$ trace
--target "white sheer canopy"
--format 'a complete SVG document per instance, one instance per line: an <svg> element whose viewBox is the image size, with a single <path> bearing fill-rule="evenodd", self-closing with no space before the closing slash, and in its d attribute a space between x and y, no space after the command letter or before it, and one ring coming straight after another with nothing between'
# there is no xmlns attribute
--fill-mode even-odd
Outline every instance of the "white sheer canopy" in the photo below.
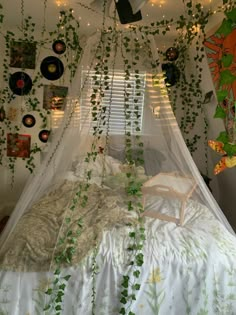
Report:
<svg viewBox="0 0 236 315"><path fill-rule="evenodd" d="M190 195L186 196L185 216L182 227L170 222L171 232L162 224L162 232L168 239L177 234L189 239L196 220L197 229L192 233L199 234L200 240L208 242L207 232L201 230L201 226L217 225L219 230L224 230L233 243L234 232L203 180L185 144L172 110L159 64L155 69L150 64L157 59L155 41L139 33L107 32L100 37L96 36L89 39L68 99L62 125L52 136L48 144L48 151L36 173L30 177L17 205L7 225L0 238L0 261L2 270L19 272L10 277L17 277L19 286L42 279L49 276L57 275L56 269L59 260L66 271L63 275L70 274L74 280L71 292L84 283L90 284L86 272L94 274L94 254L101 265L98 285L103 277L111 287L120 278L112 268L120 274L127 255L123 252L127 239L117 227L137 226L137 213L131 211L134 203L139 210L142 198L137 192L142 185L162 174L166 175L168 187L172 186L169 175L191 179L195 186ZM169 256L181 255L185 257L184 251L174 252L171 247L160 249L153 242L156 232L148 225L145 255L147 259L144 283L149 283L147 272L150 263L169 250ZM163 199L153 200L159 197L158 193L149 199L148 207L153 207L157 211L175 217L179 216L179 205L176 194ZM65 314L71 314L66 309L73 306L74 298L72 292L65 304ZM196 257L205 257L208 250L197 245L196 250L201 253ZM160 75L158 84L153 83L153 74ZM83 306L79 305L73 314L81 314ZM117 309L111 312L106 309L109 314L118 314ZM97 297L98 308L101 294L100 290ZM89 257L84 264L79 265L85 257ZM110 292L117 292L118 288L110 288ZM8 274L3 273L3 278L8 280ZM74 301L84 300L84 295ZM170 243L176 244L174 236ZM33 311L32 305L27 303L28 307ZM77 273L75 266L82 269ZM144 41L150 45L144 48ZM21 307L26 313L26 305ZM179 315L185 308L180 308ZM35 292L33 286L29 291ZM83 278L77 279L76 274ZM88 256L92 250L93 256ZM181 293L181 289L174 290ZM65 250L60 249L65 245Z"/></svg>

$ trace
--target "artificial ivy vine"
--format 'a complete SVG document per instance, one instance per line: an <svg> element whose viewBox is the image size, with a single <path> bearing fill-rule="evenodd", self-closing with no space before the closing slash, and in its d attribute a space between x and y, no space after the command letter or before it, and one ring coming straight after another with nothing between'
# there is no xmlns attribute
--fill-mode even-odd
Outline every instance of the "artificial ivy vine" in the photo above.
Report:
<svg viewBox="0 0 236 315"><path fill-rule="evenodd" d="M204 56L204 51L201 38L195 28L199 27L203 33L208 20L212 13L203 11L200 4L194 5L192 1L183 1L186 7L186 14L181 16L178 21L165 20L152 23L150 27L141 27L130 29L130 36L122 35L122 47L125 77L124 100L125 132L125 154L128 167L126 174L128 182L126 192L129 199L127 205L129 211L135 211L138 216L138 225L129 227L129 233L130 243L127 249L130 254L129 271L123 275L121 286L121 307L118 313L132 315L132 304L141 285L138 281L144 261L143 249L145 240L145 230L142 215L143 209L141 201L142 193L142 184L132 172L132 167L136 165L143 165L143 143L140 135L138 98L140 97L140 72L138 66L140 51L140 43L137 37L137 29L141 35L143 42L151 46L147 35L166 35L174 27L181 32L174 44L180 51L180 57L176 64L180 71L181 78L174 89L169 89L169 94L172 99L173 109L177 112L177 105L179 96L182 101L180 126L191 153L196 151L199 138L198 134L192 135L191 131L195 126L202 115L205 122L204 134L206 143L208 125L202 103L203 97L200 85L202 77L202 71L201 62ZM91 147L91 152L87 154L85 160L88 164L95 161L98 154L98 143L104 133L105 126L109 125L109 110L102 102L106 92L112 88L113 77L109 73L109 59L111 55L112 47L116 47L119 36L115 28L109 28L106 32L104 22L100 41L95 56L97 61L94 71L93 81L94 85L90 99L94 140ZM62 305L66 287L71 275L62 275L61 266L71 263L76 250L77 239L83 231L83 217L79 218L76 223L77 227L76 232L72 232L71 217L67 212L64 222L66 227L58 242L54 257L56 267L52 284L45 293L49 298L44 309L44 313L60 315L62 310ZM61 17L56 30L49 34L50 40L46 38L42 46L52 40L61 39L66 41L68 47L76 54L73 60L71 53L66 55L67 65L70 72L70 79L74 76L82 52L78 35L79 23L73 17L73 9L68 12L61 11ZM85 207L89 198L88 193L92 171L88 169L85 175L85 184L80 184L68 208L72 213L79 206ZM188 49L194 41L196 45L196 73L191 73L188 77L185 73L185 65ZM98 246L96 243L93 253L92 278L92 294L91 298L92 314L95 314L97 264L96 259L98 251ZM35 88L26 102L28 110L38 110L42 116L42 121L46 125L47 115L39 109L39 101L35 95ZM6 56L4 70L4 79L6 83L9 78L9 69L8 62L10 43L15 39L13 33L7 32L5 36L6 42ZM24 21L23 36L25 40L36 41L32 36L34 25L29 17ZM221 77L221 89L218 93L218 102L223 101L226 97L226 92L223 88L229 79L222 70ZM134 111L129 107L131 96L129 92L131 73L134 72L135 82ZM234 9L226 14L228 18L223 27L222 34L236 23ZM5 104L15 98L6 86L1 92L1 103ZM220 140L225 142L225 150L228 144L227 154L232 155L236 153L235 145L229 144L226 134L220 134ZM13 126L9 119L5 119L4 123L6 128L15 132L19 131L18 125ZM153 77L160 64L160 60L151 60ZM232 64L232 56L224 56L221 63L225 66ZM33 83L36 88L41 87L41 75L37 74ZM35 166L32 156L26 163L31 173ZM0 125L1 137L0 145L4 146L5 129ZM9 168L14 174L15 158L9 158ZM36 154L41 149L36 146L32 148L32 153ZM133 148L137 148L137 157L135 160ZM3 158L4 148L0 153L0 162ZM131 39L133 35L134 47L131 47ZM230 83L235 80L231 73ZM4 16L0 14L0 25ZM231 2L223 0L224 5ZM133 137L131 129L136 133ZM113 62L113 76L115 67ZM164 57L164 52L160 52Z"/></svg>
<svg viewBox="0 0 236 315"><path fill-rule="evenodd" d="M230 112L233 111L232 125L231 130L222 131L219 135L216 140L223 143L223 149L230 158L236 155L236 101L234 98L233 92L230 88L236 81L236 77L233 67L233 61L235 57L231 52L223 52L223 53L218 65L219 67L219 84L220 85L216 86L217 92L217 99L218 103L214 117L219 118L224 120L226 125L226 130L229 123L227 120ZM225 13L225 18L219 28L215 33L223 38L229 35L232 31L236 29L236 8L230 8ZM223 47L221 47L222 51L223 51Z"/></svg>
<svg viewBox="0 0 236 315"><path fill-rule="evenodd" d="M129 266L127 273L123 275L121 285L121 294L120 301L122 305L118 314L126 314L133 315L132 308L132 304L136 299L136 292L140 289L141 285L138 280L141 274L141 269L144 262L143 248L145 239L145 235L144 220L142 216L143 206L141 201L142 193L142 184L135 175L134 167L144 164L143 155L143 143L139 134L141 130L139 125L140 121L140 116L138 100L141 95L140 86L139 62L140 46L139 39L135 33L135 37L129 36L122 36L121 51L123 59L125 76L124 89L124 105L125 127L125 159L128 166L127 168L126 175L128 182L126 190L128 197L128 210L135 212L138 218L138 226L130 225L130 229L129 234L130 242L127 249L130 257ZM131 85L131 77L132 73L135 79L134 85L135 95L130 93Z"/></svg>
<svg viewBox="0 0 236 315"><path fill-rule="evenodd" d="M0 165L9 169L12 175L12 179L11 184L14 185L15 166L17 158L6 156L7 138L7 134L10 133L17 136L21 128L21 123L18 118L13 120L7 113L10 104L17 101L19 106L16 110L22 115L33 111L38 113L41 120L41 129L50 129L50 123L51 111L42 107L41 98L38 91L42 90L43 85L42 81L43 77L41 73L37 68L37 64L40 63L40 58L42 50L48 49L49 44L51 46L53 41L57 39L62 39L65 41L67 48L62 58L66 61L64 73L68 74L70 83L75 75L79 61L82 55L82 50L79 39L79 35L80 24L73 15L73 10L71 9L60 12L60 18L55 30L46 34L46 21L44 21L43 29L42 33L43 35L41 39L37 40L35 35L36 33L35 24L31 16L25 17L24 10L24 1L21 2L21 12L22 20L19 29L20 35L16 35L13 31L5 30L1 30L1 35L5 41L5 53L3 61L3 72L2 76L3 80L2 86L0 92L1 113L3 113L0 120L0 131L1 135L0 148ZM32 89L25 95L16 96L9 86L9 81L12 71L11 59L11 50L15 44L20 45L25 45L32 48L35 52L35 68L32 76ZM43 150L44 145L39 146L36 142L31 144L30 153L28 158L21 158L25 162L25 166L31 174L36 167L35 156ZM28 68L24 61L19 66L23 72ZM3 13L0 16L0 25L2 24L4 17ZM47 0L44 0L45 11L46 10Z"/></svg>

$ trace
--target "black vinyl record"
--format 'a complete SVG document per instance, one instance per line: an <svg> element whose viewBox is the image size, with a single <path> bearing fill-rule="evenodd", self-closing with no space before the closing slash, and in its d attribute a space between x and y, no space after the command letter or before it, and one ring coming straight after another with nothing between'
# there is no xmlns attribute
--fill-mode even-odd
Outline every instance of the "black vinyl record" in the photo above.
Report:
<svg viewBox="0 0 236 315"><path fill-rule="evenodd" d="M29 114L25 115L24 115L22 119L22 122L25 127L30 128L34 126L36 122L36 120L34 116Z"/></svg>
<svg viewBox="0 0 236 315"><path fill-rule="evenodd" d="M50 132L49 130L41 130L39 133L38 138L39 136L40 141L46 143L48 140Z"/></svg>
<svg viewBox="0 0 236 315"><path fill-rule="evenodd" d="M66 50L66 44L61 40L58 40L54 41L54 42L52 46L53 51L57 54L59 54L59 55L64 53Z"/></svg>
<svg viewBox="0 0 236 315"><path fill-rule="evenodd" d="M42 74L46 79L51 80L56 80L60 78L63 74L64 70L64 67L62 61L58 58L53 56L49 56L42 60L40 68Z"/></svg>
<svg viewBox="0 0 236 315"><path fill-rule="evenodd" d="M176 66L175 64L171 63L165 63L161 65L162 69L163 73L164 71L165 82L166 86L170 87L176 84L179 79L180 75L180 71L179 70Z"/></svg>
<svg viewBox="0 0 236 315"><path fill-rule="evenodd" d="M32 81L30 77L27 73L23 72L16 72L10 75L9 83L9 86L13 93L17 95L25 95L29 93L32 87Z"/></svg>
<svg viewBox="0 0 236 315"><path fill-rule="evenodd" d="M173 47L171 47L167 49L166 52L166 56L168 61L173 61L177 60L178 56L179 56L179 52L177 48Z"/></svg>

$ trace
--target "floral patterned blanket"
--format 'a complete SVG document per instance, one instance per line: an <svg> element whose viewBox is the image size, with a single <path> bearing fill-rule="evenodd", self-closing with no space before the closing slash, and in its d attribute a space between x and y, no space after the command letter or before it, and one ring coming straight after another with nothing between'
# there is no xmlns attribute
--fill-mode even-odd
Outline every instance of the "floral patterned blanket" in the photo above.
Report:
<svg viewBox="0 0 236 315"><path fill-rule="evenodd" d="M136 298L132 304L131 310L137 315L164 315L168 314L172 315L218 315L236 315L236 238L227 231L219 221L214 218L207 208L196 202L188 200L184 226L180 227L173 223L146 218L146 238L144 252L144 260L139 281L140 290L135 291ZM121 305L120 299L122 276L127 273L132 276L132 266L128 266L129 258L127 252L127 247L130 243L129 228L121 225L116 225L102 233L100 244L97 249L96 262L96 299L94 314L99 315L118 315ZM47 299L44 292L53 280L53 272L39 271L20 271L1 270L0 275L0 314L7 315L42 315ZM74 265L62 271L65 276L70 273L71 277L65 290L65 296L62 307L62 315L91 315L92 299L94 251L90 252ZM163 213L169 214L171 207L170 200L161 200ZM46 310L45 315L51 315Z"/></svg>

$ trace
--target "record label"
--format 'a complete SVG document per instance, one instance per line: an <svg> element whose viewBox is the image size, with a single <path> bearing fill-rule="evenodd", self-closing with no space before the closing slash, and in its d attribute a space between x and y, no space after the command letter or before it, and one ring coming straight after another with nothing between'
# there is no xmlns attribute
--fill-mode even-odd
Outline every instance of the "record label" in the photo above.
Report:
<svg viewBox="0 0 236 315"><path fill-rule="evenodd" d="M32 115L28 114L26 115L22 118L22 122L25 127L30 128L34 126L36 122L36 121L35 117Z"/></svg>
<svg viewBox="0 0 236 315"><path fill-rule="evenodd" d="M10 75L9 83L9 86L13 93L17 95L25 95L29 93L32 87L32 81L30 77L27 73L23 72L16 72Z"/></svg>
<svg viewBox="0 0 236 315"><path fill-rule="evenodd" d="M168 61L174 61L178 59L179 53L178 49L174 47L169 47L171 48L168 48L166 52L166 56Z"/></svg>
<svg viewBox="0 0 236 315"><path fill-rule="evenodd" d="M39 133L38 138L39 136L40 141L46 143L48 140L50 132L49 130L41 130Z"/></svg>
<svg viewBox="0 0 236 315"><path fill-rule="evenodd" d="M53 51L57 54L63 54L66 50L66 44L61 40L57 40L53 43L52 47Z"/></svg>
<svg viewBox="0 0 236 315"><path fill-rule="evenodd" d="M50 57L46 57L41 63L40 69L42 74L46 79L51 80L53 80L51 81L59 79L62 76L64 71L64 67L62 62L59 58L52 56L48 56Z"/></svg>

